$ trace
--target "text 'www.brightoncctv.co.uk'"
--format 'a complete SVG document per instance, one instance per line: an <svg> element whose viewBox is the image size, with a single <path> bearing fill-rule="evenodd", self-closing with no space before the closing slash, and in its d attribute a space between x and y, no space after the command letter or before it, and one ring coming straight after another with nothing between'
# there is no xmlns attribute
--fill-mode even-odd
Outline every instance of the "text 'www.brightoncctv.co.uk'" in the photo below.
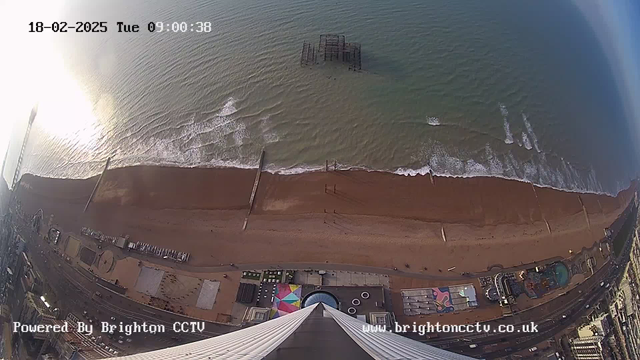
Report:
<svg viewBox="0 0 640 360"><path fill-rule="evenodd" d="M390 332L402 334L412 332L423 336L427 334L450 333L538 333L538 325L532 322L525 324L516 325L508 324L502 324L494 326L489 324L479 324L481 323L456 325L454 324L440 324L439 322L433 323L428 322L424 324L402 324L396 323L389 327L385 325L363 324L362 331L366 333L371 333Z"/></svg>

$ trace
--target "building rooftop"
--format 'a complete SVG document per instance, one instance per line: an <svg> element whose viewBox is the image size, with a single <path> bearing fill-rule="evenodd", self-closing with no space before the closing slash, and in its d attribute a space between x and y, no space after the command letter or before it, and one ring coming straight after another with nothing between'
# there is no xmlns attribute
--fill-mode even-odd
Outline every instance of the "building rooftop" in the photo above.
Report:
<svg viewBox="0 0 640 360"><path fill-rule="evenodd" d="M475 289L472 284L464 284L460 285L456 285L428 288L403 289L401 292L403 303L403 311L405 315L424 315L438 313L447 313L465 310L473 307L477 307L478 303Z"/></svg>

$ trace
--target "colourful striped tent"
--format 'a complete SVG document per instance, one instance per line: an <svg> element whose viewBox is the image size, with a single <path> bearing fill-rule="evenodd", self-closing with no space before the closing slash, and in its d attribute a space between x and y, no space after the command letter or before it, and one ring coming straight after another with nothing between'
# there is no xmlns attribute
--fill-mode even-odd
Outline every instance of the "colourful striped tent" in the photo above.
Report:
<svg viewBox="0 0 640 360"><path fill-rule="evenodd" d="M299 310L301 306L301 300L302 288L300 285L288 284L278 284L275 290L271 313L271 319L276 318Z"/></svg>

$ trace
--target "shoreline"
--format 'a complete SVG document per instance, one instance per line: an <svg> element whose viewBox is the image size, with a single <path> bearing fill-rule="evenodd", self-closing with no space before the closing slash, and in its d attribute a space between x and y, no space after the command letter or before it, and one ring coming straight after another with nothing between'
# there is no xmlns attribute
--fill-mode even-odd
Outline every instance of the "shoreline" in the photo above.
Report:
<svg viewBox="0 0 640 360"><path fill-rule="evenodd" d="M575 188L563 188L553 185L536 183L532 181L521 178L495 174L469 174L455 175L432 172L428 165L417 169L402 167L397 167L395 170L391 169L382 170L378 169L371 169L364 166L338 164L338 171L353 171L373 173L392 174L407 177L433 176L435 178L449 178L462 179L485 178L493 178L520 182L542 188L547 188L559 191L583 194L606 195L615 197L634 183L638 179L630 179L629 185L623 189L618 189L616 195L610 192L599 190L590 190ZM258 166L252 165L244 165L225 162L221 162L220 164L208 166L204 165L182 166L178 163L143 163L113 167L109 170L136 168L144 167L155 168L194 169L223 170L227 171L234 170L249 170L254 171L258 169ZM273 164L266 164L263 168L262 172L280 176L290 176L326 172L323 165L312 166L304 164L288 168L274 168ZM36 175L31 173L25 173L20 176L26 175L52 179L75 180L87 180L100 175L100 170L93 175L86 177L57 177ZM330 163L328 168L332 171L333 165Z"/></svg>
<svg viewBox="0 0 640 360"><path fill-rule="evenodd" d="M435 177L432 184L429 176L408 177L389 173L373 173L361 171L335 171L285 175L263 173L246 230L242 231L256 170L150 167L108 169L87 213L82 211L98 177L84 180L51 179L25 175L18 190L24 211L29 215L42 208L46 219L63 231L76 232L85 225L111 235L130 234L131 240L192 253L189 265L204 267L226 264L324 262L404 269L408 263L411 272L423 271L427 274L436 274L454 265L459 271L478 272L496 266L510 267L557 257L568 258L570 250L576 253L602 239L604 232L623 211L633 196L634 188L629 188L616 197L568 192L536 187L522 182L488 177L463 179Z"/></svg>
<svg viewBox="0 0 640 360"><path fill-rule="evenodd" d="M590 214L607 213L626 204L636 185L635 181L626 189L613 196L606 194L582 193L536 185L522 181L495 177L443 177L427 175L406 176L387 172L360 170L332 170L283 175L262 171L262 179L257 190L253 212L257 215L307 214L317 213L379 216L457 224L471 220L478 225L513 223L531 223L542 220L551 220L563 215L571 215L584 211ZM97 204L125 205L153 209L229 210L248 209L250 196L257 169L219 168L191 168L156 166L135 166L108 169L93 201ZM100 175L84 179L66 179L42 177L25 173L20 184L48 198L66 199L73 202L86 201ZM477 223L483 216L488 222Z"/></svg>

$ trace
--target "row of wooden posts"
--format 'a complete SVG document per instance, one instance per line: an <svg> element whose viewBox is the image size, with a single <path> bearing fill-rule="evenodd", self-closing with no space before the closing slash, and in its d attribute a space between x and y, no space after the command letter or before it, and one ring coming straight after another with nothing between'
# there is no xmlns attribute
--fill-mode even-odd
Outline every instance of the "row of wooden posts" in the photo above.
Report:
<svg viewBox="0 0 640 360"><path fill-rule="evenodd" d="M329 185L325 183L324 186L324 191L325 193L329 193L330 189ZM325 159L325 171L330 171L329 165L329 161ZM333 183L333 194L337 194L337 185ZM333 169L333 171L337 171L337 160L334 160ZM324 220L323 218L323 223L327 224L326 214ZM327 210L325 208L323 213L327 214ZM336 213L335 208L333 211L334 215ZM336 223L335 219L333 219L333 223Z"/></svg>
<svg viewBox="0 0 640 360"><path fill-rule="evenodd" d="M329 170L329 161L327 160L325 160L325 171L328 172ZM333 171L337 171L337 160L334 160Z"/></svg>
<svg viewBox="0 0 640 360"><path fill-rule="evenodd" d="M324 188L324 192L327 193L329 192L328 184L325 183ZM336 188L336 184L334 184L333 187L333 194L336 194L337 192Z"/></svg>

